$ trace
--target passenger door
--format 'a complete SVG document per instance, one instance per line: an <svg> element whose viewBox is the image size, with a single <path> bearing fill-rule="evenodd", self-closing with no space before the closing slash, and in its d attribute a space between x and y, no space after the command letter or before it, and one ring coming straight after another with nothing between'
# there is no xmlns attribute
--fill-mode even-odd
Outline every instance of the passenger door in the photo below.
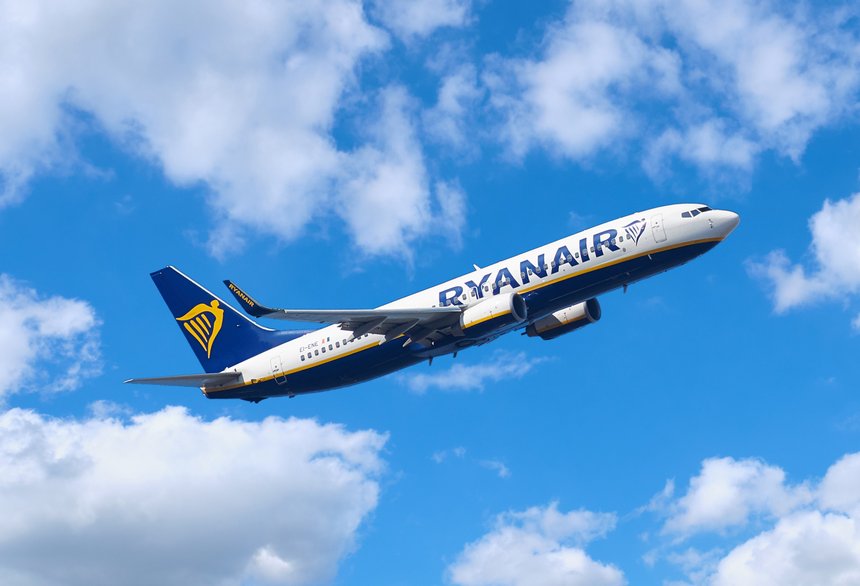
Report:
<svg viewBox="0 0 860 586"><path fill-rule="evenodd" d="M666 241L667 237L663 224L662 214L656 214L651 217L651 222L652 232L655 242L658 243Z"/></svg>
<svg viewBox="0 0 860 586"><path fill-rule="evenodd" d="M282 364L280 356L275 357L271 358L271 369L275 382L280 385L286 383L286 377L283 371Z"/></svg>

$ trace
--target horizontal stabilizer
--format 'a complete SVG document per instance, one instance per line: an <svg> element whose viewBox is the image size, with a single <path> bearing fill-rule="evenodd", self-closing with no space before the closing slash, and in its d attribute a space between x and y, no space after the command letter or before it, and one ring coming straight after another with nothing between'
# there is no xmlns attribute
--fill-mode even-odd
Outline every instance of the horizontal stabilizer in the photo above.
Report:
<svg viewBox="0 0 860 586"><path fill-rule="evenodd" d="M215 387L229 384L239 382L242 376L241 372L223 372L221 373L213 373L147 378L132 378L123 382L130 384L141 384L188 387Z"/></svg>

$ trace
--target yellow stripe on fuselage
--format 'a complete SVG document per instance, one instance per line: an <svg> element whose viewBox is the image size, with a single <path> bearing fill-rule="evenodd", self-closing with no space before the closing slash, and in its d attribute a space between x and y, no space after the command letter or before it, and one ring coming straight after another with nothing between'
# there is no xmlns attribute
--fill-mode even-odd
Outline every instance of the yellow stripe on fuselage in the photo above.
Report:
<svg viewBox="0 0 860 586"><path fill-rule="evenodd" d="M303 365L287 371L281 372L235 385L225 387L221 387L204 391L206 393L225 391L260 383L287 376L306 370L326 364L335 360L343 358L371 348L380 345L380 342L373 342L373 343L365 345L344 353L330 356L325 359Z"/></svg>
<svg viewBox="0 0 860 586"><path fill-rule="evenodd" d="M687 242L666 247L630 256L626 256L615 260L587 268L565 275L560 275L552 280L536 283L528 287L521 288L516 292L521 293L525 293L542 288L546 286L560 282L570 278L580 276L594 271L639 258L671 250L708 242L719 242L723 238L711 238Z"/></svg>

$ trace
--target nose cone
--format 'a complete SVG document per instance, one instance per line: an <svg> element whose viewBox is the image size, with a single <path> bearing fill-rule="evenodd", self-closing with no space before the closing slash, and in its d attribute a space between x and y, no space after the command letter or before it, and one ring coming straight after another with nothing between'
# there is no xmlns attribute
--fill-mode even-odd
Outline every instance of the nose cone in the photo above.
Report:
<svg viewBox="0 0 860 586"><path fill-rule="evenodd" d="M740 220L739 215L733 212L722 210L716 210L713 214L713 229L719 234L720 238L726 238L738 225Z"/></svg>

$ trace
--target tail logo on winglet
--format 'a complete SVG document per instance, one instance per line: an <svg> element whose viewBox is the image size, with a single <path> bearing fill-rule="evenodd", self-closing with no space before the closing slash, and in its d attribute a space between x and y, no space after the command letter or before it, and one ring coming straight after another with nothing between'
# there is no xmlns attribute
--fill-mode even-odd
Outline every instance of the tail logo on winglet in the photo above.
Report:
<svg viewBox="0 0 860 586"><path fill-rule="evenodd" d="M202 347L207 353L207 358L211 358L211 352L213 344L221 329L223 321L224 310L220 308L218 300L213 300L210 305L198 304L176 320L182 323L184 328Z"/></svg>

